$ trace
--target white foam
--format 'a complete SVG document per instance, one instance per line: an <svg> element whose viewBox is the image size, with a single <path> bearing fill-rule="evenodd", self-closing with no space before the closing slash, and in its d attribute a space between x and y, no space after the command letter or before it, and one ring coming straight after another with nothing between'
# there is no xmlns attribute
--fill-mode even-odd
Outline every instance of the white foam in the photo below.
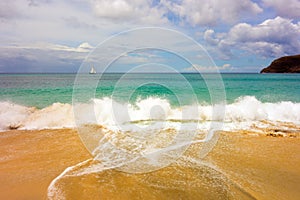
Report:
<svg viewBox="0 0 300 200"><path fill-rule="evenodd" d="M36 111L36 109L31 107L27 107L20 105L15 104L10 102L0 102L0 129L3 130L14 127L16 128L22 125L26 118Z"/></svg>
<svg viewBox="0 0 300 200"><path fill-rule="evenodd" d="M47 107L40 110L37 110L31 114L24 120L23 121L23 129L35 129L54 128L58 128L75 127L73 112L72 106L69 104L55 103L50 106Z"/></svg>
<svg viewBox="0 0 300 200"><path fill-rule="evenodd" d="M212 106L208 105L185 105L181 107L173 108L169 102L165 99L150 97L146 99L139 100L134 104L116 102L110 98L106 97L101 99L92 99L91 102L78 104L73 108L71 104L55 103L47 107L40 110L32 107L28 107L8 102L0 102L0 129L5 130L13 128L26 129L49 129L71 127L75 127L80 124L97 124L107 126L113 129L124 128L130 130L138 127L143 128L147 127L158 128L169 126L173 128L181 126L182 119L187 124L192 124L200 120L200 128L209 129L208 125L212 120L217 121L223 119L222 111L216 113L212 115L213 108L217 108L219 105ZM240 126L248 125L261 120L291 122L299 124L300 120L300 103L295 103L291 102L265 103L261 102L252 96L239 97L235 102L226 106L224 121L227 123L223 124L229 129ZM136 122L133 126L131 122Z"/></svg>

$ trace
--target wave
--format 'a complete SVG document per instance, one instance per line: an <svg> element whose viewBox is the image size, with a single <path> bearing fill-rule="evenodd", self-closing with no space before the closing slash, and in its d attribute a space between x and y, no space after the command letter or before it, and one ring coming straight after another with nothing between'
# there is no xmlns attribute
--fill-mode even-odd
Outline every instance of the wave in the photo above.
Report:
<svg viewBox="0 0 300 200"><path fill-rule="evenodd" d="M213 113L222 107L222 105L187 105L179 107L172 107L169 100L155 97L149 97L145 99L139 99L133 104L129 104L121 103L107 97L100 99L93 99L86 103L71 104L55 103L42 109L38 109L34 107L28 107L5 101L0 103L0 130L19 129L27 129L25 130L40 129L73 128L79 125L88 124L95 124L113 127L121 125L130 125L134 124L145 125L155 122L158 127L160 123L178 124L179 123L194 123L199 121L203 124L213 121L224 121L230 128L237 128L237 124L249 123L264 120L270 121L291 122L298 124L300 121L300 103L295 103L288 101L273 103L264 103L251 96L246 96L236 99L234 103L225 106L225 112L222 111Z"/></svg>

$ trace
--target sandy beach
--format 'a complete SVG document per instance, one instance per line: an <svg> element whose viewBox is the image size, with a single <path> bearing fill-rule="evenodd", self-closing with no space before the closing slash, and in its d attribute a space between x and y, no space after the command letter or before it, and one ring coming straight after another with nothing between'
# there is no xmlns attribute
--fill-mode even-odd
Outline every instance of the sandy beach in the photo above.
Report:
<svg viewBox="0 0 300 200"><path fill-rule="evenodd" d="M300 195L300 158L299 154L300 148L299 130L294 131L291 135L283 137L275 131L269 130L262 134L249 131L222 132L217 144L204 160L201 161L205 164L195 167L192 162L188 165L180 165L180 161L165 168L154 172L143 174L128 174L115 170L109 170L95 174L62 179L60 184L64 190L65 196L69 199L83 199L88 195L90 199L137 199L141 198L154 199L168 199L172 198L193 199L205 198L212 199L239 199L243 197L251 199L297 199ZM14 130L0 133L0 178L1 182L0 189L0 199L47 199L47 189L52 180L62 173L66 168L91 158L90 154L85 148L75 130L69 129L29 131ZM89 165L91 161L83 165ZM233 192L237 189L242 191ZM232 188L233 184L236 189Z"/></svg>

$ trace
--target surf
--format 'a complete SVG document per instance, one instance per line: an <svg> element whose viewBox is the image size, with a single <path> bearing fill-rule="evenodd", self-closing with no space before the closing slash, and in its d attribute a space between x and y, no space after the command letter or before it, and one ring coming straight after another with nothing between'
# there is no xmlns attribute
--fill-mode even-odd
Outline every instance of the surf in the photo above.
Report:
<svg viewBox="0 0 300 200"><path fill-rule="evenodd" d="M91 100L85 103L71 104L58 102L41 109L34 107L29 107L11 102L7 101L0 102L0 130L18 129L23 130L57 129L60 128L74 128L81 125L88 124L102 125L113 129L117 129L121 126L125 129L129 129L138 124L141 127L146 127L150 124L159 126L162 123L168 127L174 128L179 124L191 124L196 122L200 124L199 128L207 130L208 124L214 121L223 122L224 128L229 130L236 128L249 127L251 124L262 121L299 123L300 119L300 103L288 101L283 101L275 103L262 102L258 100L253 96L244 96L236 99L233 103L226 105L225 115L212 115L212 111L220 105L209 105L205 103L201 105L194 104L175 107L166 99L157 97L150 97L143 99L139 99L133 103L129 103L119 102L109 97L91 99ZM74 110L76 113L76 119L74 115ZM181 113L189 113L184 115Z"/></svg>

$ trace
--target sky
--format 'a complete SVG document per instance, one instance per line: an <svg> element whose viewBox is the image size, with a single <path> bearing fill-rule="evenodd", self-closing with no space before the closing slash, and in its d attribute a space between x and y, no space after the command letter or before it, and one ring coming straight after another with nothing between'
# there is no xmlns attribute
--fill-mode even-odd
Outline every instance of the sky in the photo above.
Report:
<svg viewBox="0 0 300 200"><path fill-rule="evenodd" d="M26 0L14 0L6 1L2 0L0 4L0 73L76 73L83 62L99 45L118 33L134 29L140 29L144 27L157 27L176 31L194 40L201 45L212 59L216 67L222 72L252 72L256 73L271 63L274 59L282 56L300 54L300 0L294 0L160 0ZM128 71L132 66L154 63L169 65L180 72L192 72L196 69L209 70L213 67L196 63L184 64L181 60L177 62L173 55L169 52L148 49L123 54L114 64L111 71L116 72ZM126 41L138 41L143 43L151 34L145 35L142 40L132 36L122 37ZM160 37L158 32L153 37L159 46L163 46L165 36ZM188 47L181 45L182 51L193 52ZM195 51L190 56L200 60L202 56L196 55ZM181 40L173 40L174 46L179 44ZM109 54L113 50L106 50ZM107 54L100 54L104 58ZM125 44L115 44L120 46Z"/></svg>

